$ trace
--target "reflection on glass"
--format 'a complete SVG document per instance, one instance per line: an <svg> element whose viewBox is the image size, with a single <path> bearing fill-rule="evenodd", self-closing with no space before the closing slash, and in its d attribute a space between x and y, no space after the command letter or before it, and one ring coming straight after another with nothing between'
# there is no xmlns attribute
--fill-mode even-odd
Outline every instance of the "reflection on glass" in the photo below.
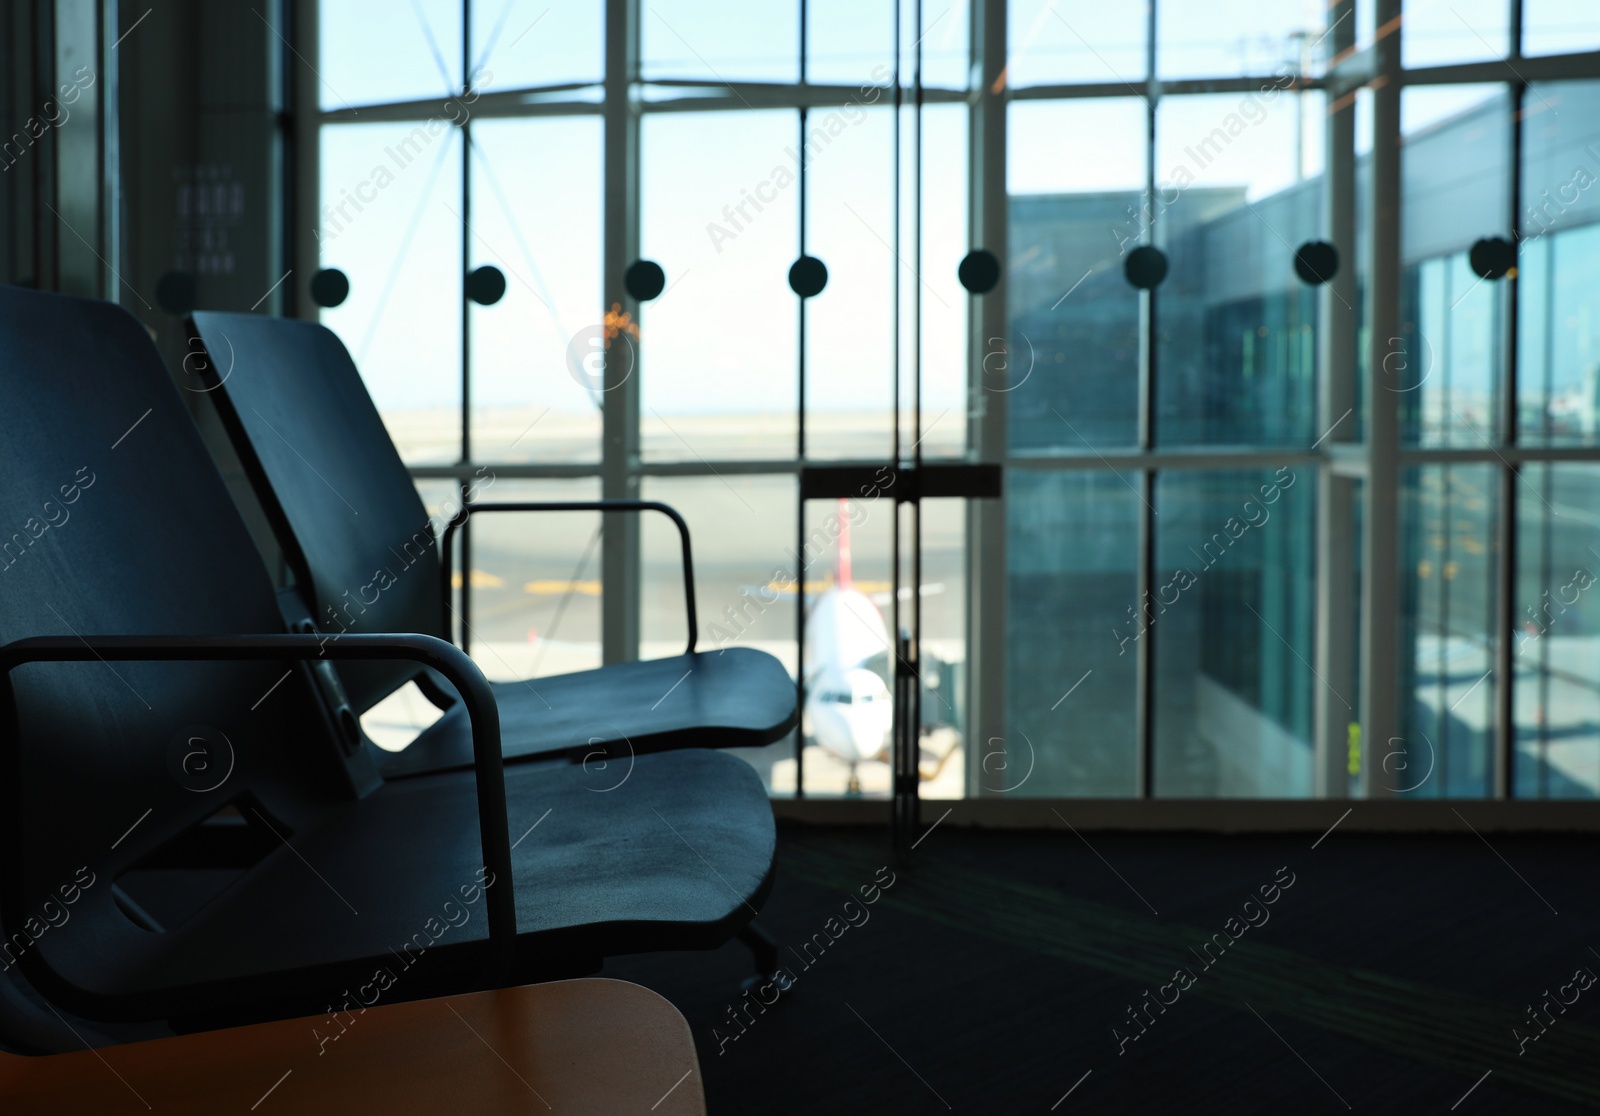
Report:
<svg viewBox="0 0 1600 1116"><path fill-rule="evenodd" d="M1016 469L1007 476L1006 720L1008 739L982 742L976 768L982 795L1121 797L1137 795L1136 686L1137 643L1130 617L1137 609L1139 519L1143 510L1138 493L1116 477L1100 471L1048 472Z"/></svg>
<svg viewBox="0 0 1600 1116"><path fill-rule="evenodd" d="M1006 392L1011 445L1015 449L1055 448L1078 454L1137 442L1140 296L1123 278L1123 257L1141 242L1148 215L1143 203L1146 172L1146 107L1143 98L1111 98L1088 101L1016 103L1009 109L1008 191L1011 199L1008 292L1010 338L985 338L984 392Z"/></svg>
<svg viewBox="0 0 1600 1116"><path fill-rule="evenodd" d="M316 10L319 16L317 74L320 108L334 110L385 102L414 101L452 96L462 89L462 5L460 0L417 0L378 17L371 0L320 0Z"/></svg>
<svg viewBox="0 0 1600 1116"><path fill-rule="evenodd" d="M1314 442L1316 293L1294 275L1294 253L1300 244L1318 237L1321 227L1320 128L1323 115L1321 94L1288 94L1271 85L1267 92L1163 98L1158 109L1156 228L1170 261L1170 273L1156 294L1158 337L1156 402L1157 441L1168 445Z"/></svg>
<svg viewBox="0 0 1600 1116"><path fill-rule="evenodd" d="M459 172L451 173L462 155L456 127L423 123L324 125L320 130L322 208L318 233L320 266L344 271L350 282L349 298L339 307L321 311L321 321L343 338L402 457L411 464L456 462L461 454L460 386L462 277L460 271L462 227Z"/></svg>
<svg viewBox="0 0 1600 1116"><path fill-rule="evenodd" d="M1523 0L1523 54L1530 56L1570 53L1600 49L1600 11L1585 0Z"/></svg>
<svg viewBox="0 0 1600 1116"><path fill-rule="evenodd" d="M1011 0L1008 18L1009 45L1007 79L1012 88L1035 85L1084 82L1105 83L1142 81L1146 75L1148 18L1143 4L1062 5L1054 0Z"/></svg>
<svg viewBox="0 0 1600 1116"><path fill-rule="evenodd" d="M799 75L799 0L774 0L761 6L759 16L742 0L652 0L641 6L642 72L644 80L700 80L720 86L734 81L795 82Z"/></svg>
<svg viewBox="0 0 1600 1116"><path fill-rule="evenodd" d="M1594 797L1600 793L1600 594L1594 587L1600 570L1600 466L1546 464L1524 467L1518 502L1518 578L1512 630L1516 751L1513 760L1514 794L1519 797Z"/></svg>
<svg viewBox="0 0 1600 1116"><path fill-rule="evenodd" d="M499 267L507 282L502 300L491 306L470 305L472 337L472 447L475 458L505 462L598 461L600 454L600 394L584 362L594 344L606 343L601 304L601 127L597 116L524 120L486 120L473 125L473 222L471 248L477 263ZM632 340L609 339L618 352ZM560 161L548 158L551 150L564 153ZM561 221L547 220L550 213L561 213Z"/></svg>
<svg viewBox="0 0 1600 1116"><path fill-rule="evenodd" d="M648 113L642 127L641 237L644 257L658 261L667 273L667 290L640 312L641 438L645 458L677 460L792 457L795 453L797 309L786 277L798 254L797 173L800 159L823 160L835 154L826 126L808 132L809 148L798 141L798 113L787 111Z"/></svg>
<svg viewBox="0 0 1600 1116"><path fill-rule="evenodd" d="M471 517L471 653L485 674L494 679L528 678L594 668L601 664L599 605L601 600L600 515L590 512L484 512ZM479 501L569 501L598 499L599 487L596 479L533 481L499 478L476 494ZM457 590L463 577L459 560L454 564Z"/></svg>
<svg viewBox="0 0 1600 1116"><path fill-rule="evenodd" d="M1153 785L1156 795L1179 797L1304 797L1312 793L1312 743L1313 675L1315 473L1286 466L1275 470L1159 474L1156 489L1156 587L1127 627L1127 634L1155 638L1155 748ZM1350 695L1334 694L1334 700L1348 706Z"/></svg>
<svg viewBox="0 0 1600 1116"><path fill-rule="evenodd" d="M1157 72L1161 79L1321 73L1330 39L1324 36L1326 3L1321 0L1217 0L1204 4L1166 2L1157 4ZM1138 11L1136 4L1124 6Z"/></svg>
<svg viewBox="0 0 1600 1116"><path fill-rule="evenodd" d="M1503 0L1402 0L1402 65L1408 68L1505 58L1509 45L1509 5Z"/></svg>
<svg viewBox="0 0 1600 1116"><path fill-rule="evenodd" d="M1396 794L1417 797L1473 797L1491 794L1493 782L1490 756L1494 731L1494 630L1495 577L1499 557L1493 541L1498 503L1496 470L1486 465L1413 467L1404 471L1401 494L1401 736L1397 741L1365 743L1371 779L1382 780Z"/></svg>
<svg viewBox="0 0 1600 1116"><path fill-rule="evenodd" d="M475 3L472 25L475 68L491 71L493 89L512 89L580 82L600 82L603 77L603 27L605 6L603 0L578 0L560 4L549 4L534 0L499 0L493 5Z"/></svg>
<svg viewBox="0 0 1600 1116"><path fill-rule="evenodd" d="M799 606L805 609L805 682L802 707L805 792L809 795L863 794L886 798L890 790L890 738L893 715L892 584L891 552L896 513L892 497L872 490L856 499L809 501L805 508L805 542L797 554L792 542L785 549L775 590L801 585ZM774 789L793 789L795 775L792 749L774 768L770 779ZM960 759L954 765L959 780Z"/></svg>

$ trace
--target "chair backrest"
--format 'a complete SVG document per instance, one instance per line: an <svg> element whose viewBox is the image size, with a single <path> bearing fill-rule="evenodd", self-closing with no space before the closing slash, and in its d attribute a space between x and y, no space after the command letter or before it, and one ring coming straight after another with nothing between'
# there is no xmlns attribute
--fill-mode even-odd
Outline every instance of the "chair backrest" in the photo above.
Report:
<svg viewBox="0 0 1600 1116"><path fill-rule="evenodd" d="M0 686L0 966L9 969L22 953L70 953L102 972L136 966L171 919L157 925L139 908L132 876L179 844L192 851L207 819L257 808L292 833L319 805L351 796L339 753L306 674L278 663L96 662L20 665ZM266 634L285 630L266 568L175 384L141 323L115 305L0 286L0 412L8 416L0 441L0 644L29 636ZM191 757L208 751L210 776Z"/></svg>
<svg viewBox="0 0 1600 1116"><path fill-rule="evenodd" d="M191 361L191 371L203 379L319 627L324 631L415 632L441 636L440 561L435 528L346 348L335 334L320 324L258 315L198 311L191 319L191 344L204 347ZM403 663L347 663L340 668L354 707L363 711L418 673L416 665Z"/></svg>

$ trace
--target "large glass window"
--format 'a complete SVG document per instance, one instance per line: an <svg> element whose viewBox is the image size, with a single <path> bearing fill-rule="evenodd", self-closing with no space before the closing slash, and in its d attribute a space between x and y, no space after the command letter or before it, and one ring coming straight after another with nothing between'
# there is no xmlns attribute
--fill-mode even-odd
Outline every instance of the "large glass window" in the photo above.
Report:
<svg viewBox="0 0 1600 1116"><path fill-rule="evenodd" d="M314 268L340 269L350 286L319 313L348 345L402 454L431 503L445 505L479 469L496 472L496 499L641 495L680 507L694 533L701 649L754 646L796 675L803 713L796 736L747 755L774 795L886 795L899 637L921 616L919 783L926 797L1592 796L1600 792L1600 688L1588 584L1600 571L1592 491L1600 461L1600 17L1578 0L1409 0L1381 26L1371 0L1150 0L1145 5L982 0L952 6L785 0L760 11L725 0L589 0L548 8L521 0L319 0L316 187L301 203L316 225ZM531 676L678 650L685 629L675 533L653 516L608 537L595 513L473 520L468 588L473 652L494 677ZM816 497L816 476L916 467L1000 465L1004 503L922 499L919 534L898 492ZM1361 631L1363 593L1394 591L1394 639ZM1362 662L1385 668L1363 680L1396 708L1395 725L1363 726ZM1380 477L1400 494L1398 522L1370 525ZM411 694L375 714L390 730L415 714ZM638 260L661 266L663 289L640 294ZM1398 215L1398 260L1373 234Z"/></svg>

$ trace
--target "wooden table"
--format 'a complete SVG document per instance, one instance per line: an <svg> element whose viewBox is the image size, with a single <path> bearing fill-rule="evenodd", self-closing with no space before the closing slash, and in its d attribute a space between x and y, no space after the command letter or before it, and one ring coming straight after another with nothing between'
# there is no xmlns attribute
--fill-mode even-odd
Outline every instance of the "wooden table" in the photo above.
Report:
<svg viewBox="0 0 1600 1116"><path fill-rule="evenodd" d="M653 1113L657 1116L704 1116L704 1099L694 1045L686 1020L669 1002L650 990L625 982L594 977L407 1003L378 1004L360 1014L295 1019L38 1058L0 1054L0 1112L7 1114L181 1114L256 1113L263 1115L357 1113L497 1116L502 1113Z"/></svg>

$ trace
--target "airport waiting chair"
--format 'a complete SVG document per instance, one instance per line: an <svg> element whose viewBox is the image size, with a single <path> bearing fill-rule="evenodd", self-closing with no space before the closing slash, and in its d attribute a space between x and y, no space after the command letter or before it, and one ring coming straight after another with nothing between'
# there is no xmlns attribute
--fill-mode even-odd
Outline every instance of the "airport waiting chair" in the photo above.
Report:
<svg viewBox="0 0 1600 1116"><path fill-rule="evenodd" d="M410 999L595 972L606 955L639 951L715 948L742 930L770 890L775 834L770 806L754 770L731 755L698 749L638 757L601 777L574 763L501 767L496 704L483 676L461 650L426 634L288 635L262 558L142 324L113 304L0 287L0 410L10 416L0 456L0 766L0 967L16 966L52 1002L85 1018L248 1022L370 999ZM472 769L385 781L366 746L340 731L350 713L323 675L331 661L403 658L438 670L457 690L472 727Z"/></svg>
<svg viewBox="0 0 1600 1116"><path fill-rule="evenodd" d="M481 1116L548 1111L603 1116L624 1112L704 1116L705 1107L695 1048L687 1022L669 1002L644 987L609 979L581 979L362 1009L41 1057L0 1053L0 1110L13 1116L150 1111L177 1116L211 1116L219 1112L259 1112L266 1116L319 1116L331 1112L381 1112L393 1116L468 1112Z"/></svg>
<svg viewBox="0 0 1600 1116"><path fill-rule="evenodd" d="M191 351L185 371L205 382L318 627L335 630L423 632L448 639L452 630L450 530L440 540L346 348L334 333L314 323L246 314L198 312L191 318ZM678 655L521 682L491 683L499 705L507 760L609 750L642 753L689 747L761 746L779 740L797 725L795 685L776 658L749 647L697 653L693 573L688 529L679 515L667 506L640 500L566 503L468 502L451 529L473 514L557 510L658 511L670 516L681 535L689 631L688 650ZM470 740L460 708L448 712L404 749L381 757L380 769L389 777L471 765ZM341 671L357 714L412 680L437 700L438 692L414 663L353 663Z"/></svg>

